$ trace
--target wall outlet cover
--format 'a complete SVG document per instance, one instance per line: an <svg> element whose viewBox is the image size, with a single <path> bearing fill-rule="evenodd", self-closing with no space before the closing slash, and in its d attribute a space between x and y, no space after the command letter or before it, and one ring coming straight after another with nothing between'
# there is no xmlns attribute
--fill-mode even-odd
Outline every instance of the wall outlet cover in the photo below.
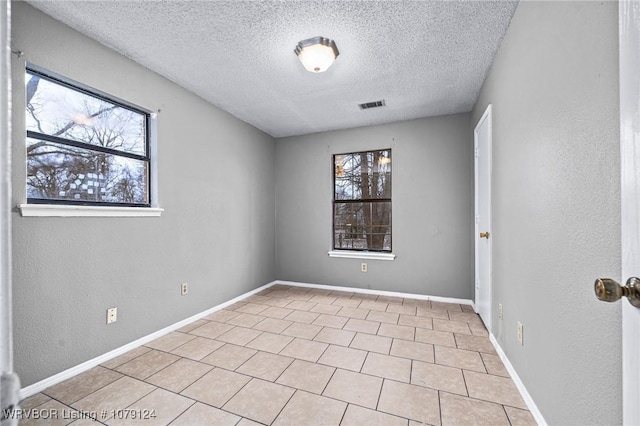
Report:
<svg viewBox="0 0 640 426"><path fill-rule="evenodd" d="M523 345L523 325L519 320L517 323L517 338L520 344Z"/></svg>
<svg viewBox="0 0 640 426"><path fill-rule="evenodd" d="M113 308L111 308L107 309L107 324L109 324L113 323L117 321L117 308L115 307Z"/></svg>

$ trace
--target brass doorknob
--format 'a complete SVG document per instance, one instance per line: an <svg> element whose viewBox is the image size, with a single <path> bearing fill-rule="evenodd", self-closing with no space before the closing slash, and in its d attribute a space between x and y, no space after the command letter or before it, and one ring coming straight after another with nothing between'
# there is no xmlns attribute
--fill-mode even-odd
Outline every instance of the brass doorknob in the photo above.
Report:
<svg viewBox="0 0 640 426"><path fill-rule="evenodd" d="M624 296L627 297L629 302L634 306L640 308L640 278L632 277L627 280L626 286L622 286L612 279L606 278L599 278L595 280L594 287L595 293L597 298L602 301L611 302L617 301Z"/></svg>
<svg viewBox="0 0 640 426"><path fill-rule="evenodd" d="M480 238L484 238L489 239L490 233L488 232L481 232L480 234Z"/></svg>

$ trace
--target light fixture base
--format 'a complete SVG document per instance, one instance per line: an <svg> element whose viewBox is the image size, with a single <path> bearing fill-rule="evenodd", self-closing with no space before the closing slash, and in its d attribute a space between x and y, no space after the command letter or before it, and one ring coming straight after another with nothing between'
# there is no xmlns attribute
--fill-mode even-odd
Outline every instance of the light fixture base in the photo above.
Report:
<svg viewBox="0 0 640 426"><path fill-rule="evenodd" d="M339 55L338 49L334 41L321 36L301 40L297 45L294 51L306 69L311 72L317 73L326 71L332 64Z"/></svg>

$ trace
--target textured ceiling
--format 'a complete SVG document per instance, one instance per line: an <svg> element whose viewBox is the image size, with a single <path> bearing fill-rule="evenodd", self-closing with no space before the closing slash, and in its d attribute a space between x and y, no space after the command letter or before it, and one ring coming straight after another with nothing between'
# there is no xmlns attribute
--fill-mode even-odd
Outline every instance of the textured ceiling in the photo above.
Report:
<svg viewBox="0 0 640 426"><path fill-rule="evenodd" d="M470 111L517 5L517 1L152 1L30 1L33 6L160 74L225 110L275 137L287 136ZM293 51L298 41L315 36L322 36L335 40L341 55L327 72L316 74L305 71ZM386 107L361 111L356 104L385 99Z"/></svg>

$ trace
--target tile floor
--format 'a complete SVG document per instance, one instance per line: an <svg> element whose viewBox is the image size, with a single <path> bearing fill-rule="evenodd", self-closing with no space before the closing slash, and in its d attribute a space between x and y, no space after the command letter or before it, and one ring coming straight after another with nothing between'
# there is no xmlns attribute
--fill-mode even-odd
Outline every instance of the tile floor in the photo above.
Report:
<svg viewBox="0 0 640 426"><path fill-rule="evenodd" d="M482 322L469 306L410 299L277 285L63 382L25 400L22 406L56 418L23 420L20 424L97 424L86 414L91 414L104 424L181 425L402 425L407 426L451 424L529 425L535 422L491 344Z"/></svg>

